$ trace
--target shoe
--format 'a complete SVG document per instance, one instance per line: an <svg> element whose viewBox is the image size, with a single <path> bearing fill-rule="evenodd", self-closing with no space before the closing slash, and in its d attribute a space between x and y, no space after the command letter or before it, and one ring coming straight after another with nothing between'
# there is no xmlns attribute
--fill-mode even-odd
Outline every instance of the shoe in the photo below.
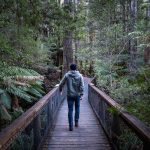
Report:
<svg viewBox="0 0 150 150"><path fill-rule="evenodd" d="M69 127L69 131L73 131L73 128L71 127Z"/></svg>
<svg viewBox="0 0 150 150"><path fill-rule="evenodd" d="M75 121L75 127L78 127L79 126L77 121L76 123Z"/></svg>

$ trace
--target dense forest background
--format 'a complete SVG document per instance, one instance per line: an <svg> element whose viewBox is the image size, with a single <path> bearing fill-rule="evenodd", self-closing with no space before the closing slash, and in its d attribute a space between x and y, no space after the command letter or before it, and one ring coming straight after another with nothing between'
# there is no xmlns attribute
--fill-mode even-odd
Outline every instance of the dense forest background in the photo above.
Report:
<svg viewBox="0 0 150 150"><path fill-rule="evenodd" d="M1 128L10 123L30 107L37 101L57 83L58 83L62 76L69 68L70 63L74 62L78 64L78 68L84 76L95 77L97 86L108 94L130 112L138 117L148 125L150 125L150 111L149 107L150 103L150 98L149 94L150 88L150 61L150 0L92 0L88 1L84 0L66 0L62 1L56 0L0 0L1 4L0 9L0 74L0 126Z"/></svg>

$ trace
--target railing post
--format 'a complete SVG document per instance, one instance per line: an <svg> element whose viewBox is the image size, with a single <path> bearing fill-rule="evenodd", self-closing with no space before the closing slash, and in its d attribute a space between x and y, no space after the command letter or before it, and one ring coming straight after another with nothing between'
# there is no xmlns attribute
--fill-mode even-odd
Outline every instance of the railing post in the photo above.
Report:
<svg viewBox="0 0 150 150"><path fill-rule="evenodd" d="M99 115L102 123L104 127L105 129L106 127L106 116L105 112L106 114L105 109L105 104L102 98L99 102L99 113L100 111Z"/></svg>
<svg viewBox="0 0 150 150"><path fill-rule="evenodd" d="M48 119L47 124L49 127L51 119L50 116L51 118L50 113L50 102L48 102L47 109L47 121Z"/></svg>
<svg viewBox="0 0 150 150"><path fill-rule="evenodd" d="M120 125L119 114L114 113L113 116L112 124L111 131L111 136L114 147L117 145L119 145L118 137L121 135Z"/></svg>
<svg viewBox="0 0 150 150"><path fill-rule="evenodd" d="M91 105L91 86L89 86L94 84L90 83L88 86L88 100Z"/></svg>
<svg viewBox="0 0 150 150"><path fill-rule="evenodd" d="M38 147L41 139L41 135L40 131L41 127L40 114L34 119L33 124L33 129L34 139L33 150L37 150Z"/></svg>

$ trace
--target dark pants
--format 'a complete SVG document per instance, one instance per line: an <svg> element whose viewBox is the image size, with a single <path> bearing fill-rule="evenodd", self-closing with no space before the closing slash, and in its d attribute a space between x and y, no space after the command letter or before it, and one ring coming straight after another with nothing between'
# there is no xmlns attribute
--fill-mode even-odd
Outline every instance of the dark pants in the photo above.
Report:
<svg viewBox="0 0 150 150"><path fill-rule="evenodd" d="M78 122L79 118L80 106L80 97L79 96L77 97L67 97L68 105L68 117L69 127L72 128L73 126L73 108L75 102L75 118L74 116L75 122Z"/></svg>

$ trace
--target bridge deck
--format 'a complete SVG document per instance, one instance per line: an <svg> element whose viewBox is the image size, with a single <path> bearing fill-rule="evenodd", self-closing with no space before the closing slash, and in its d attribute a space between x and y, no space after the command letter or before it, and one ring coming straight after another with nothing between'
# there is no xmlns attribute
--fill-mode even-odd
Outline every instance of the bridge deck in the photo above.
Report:
<svg viewBox="0 0 150 150"><path fill-rule="evenodd" d="M67 113L68 115L67 101L65 100L58 113L58 116L56 121L56 125L53 131L53 132L48 134L41 149L44 150L79 150L83 149L90 150L107 150L111 149L111 147L103 130L94 114L90 105L88 102L87 97L87 83L85 86L85 92L83 100L82 99L80 109L80 113L79 128L75 128L75 126L73 131L69 131L68 124Z"/></svg>

